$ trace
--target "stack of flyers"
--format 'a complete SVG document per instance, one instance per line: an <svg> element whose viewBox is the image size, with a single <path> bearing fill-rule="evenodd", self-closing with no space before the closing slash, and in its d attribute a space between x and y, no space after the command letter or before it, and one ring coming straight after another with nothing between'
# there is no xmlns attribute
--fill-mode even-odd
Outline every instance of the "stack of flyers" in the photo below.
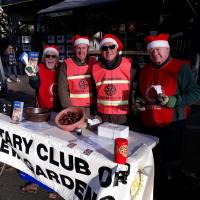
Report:
<svg viewBox="0 0 200 200"><path fill-rule="evenodd" d="M17 122L18 122L22 121L23 111L24 102L18 101L14 101L13 104L12 118L11 116L12 120L12 121Z"/></svg>

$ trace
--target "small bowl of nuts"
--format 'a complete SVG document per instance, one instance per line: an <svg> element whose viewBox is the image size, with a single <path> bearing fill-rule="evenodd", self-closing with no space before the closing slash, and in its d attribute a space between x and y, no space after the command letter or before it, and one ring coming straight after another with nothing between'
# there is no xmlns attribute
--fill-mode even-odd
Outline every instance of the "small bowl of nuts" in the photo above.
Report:
<svg viewBox="0 0 200 200"><path fill-rule="evenodd" d="M55 122L58 127L66 131L73 131L78 128L84 128L86 125L85 118L85 114L83 110L79 107L70 107L61 111L56 115Z"/></svg>

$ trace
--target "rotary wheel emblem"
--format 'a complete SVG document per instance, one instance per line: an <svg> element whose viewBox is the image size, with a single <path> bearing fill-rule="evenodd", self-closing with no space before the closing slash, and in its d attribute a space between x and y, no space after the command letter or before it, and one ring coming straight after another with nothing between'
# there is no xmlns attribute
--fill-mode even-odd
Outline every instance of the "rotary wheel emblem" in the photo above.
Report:
<svg viewBox="0 0 200 200"><path fill-rule="evenodd" d="M122 145L119 149L119 153L123 155L123 157L126 157L127 155L127 145Z"/></svg>
<svg viewBox="0 0 200 200"><path fill-rule="evenodd" d="M83 79L79 81L79 87L82 89L86 89L88 86L88 81L84 79Z"/></svg>
<svg viewBox="0 0 200 200"><path fill-rule="evenodd" d="M131 195L132 199L139 199L143 189L144 189L145 186L144 181L144 176L140 170L139 169L135 176L133 181L132 182L131 189L130 193L131 191Z"/></svg>
<svg viewBox="0 0 200 200"><path fill-rule="evenodd" d="M116 90L115 86L112 84L108 84L105 88L104 90L107 96L113 96L115 94Z"/></svg>

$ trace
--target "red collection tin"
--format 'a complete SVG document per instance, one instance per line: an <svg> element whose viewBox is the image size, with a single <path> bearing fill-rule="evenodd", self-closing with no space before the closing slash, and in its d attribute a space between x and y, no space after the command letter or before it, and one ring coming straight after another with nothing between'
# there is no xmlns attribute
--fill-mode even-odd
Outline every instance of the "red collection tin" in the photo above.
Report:
<svg viewBox="0 0 200 200"><path fill-rule="evenodd" d="M121 164L125 164L127 161L128 144L128 140L124 138L116 138L115 141L115 148L114 152L115 158L115 162Z"/></svg>

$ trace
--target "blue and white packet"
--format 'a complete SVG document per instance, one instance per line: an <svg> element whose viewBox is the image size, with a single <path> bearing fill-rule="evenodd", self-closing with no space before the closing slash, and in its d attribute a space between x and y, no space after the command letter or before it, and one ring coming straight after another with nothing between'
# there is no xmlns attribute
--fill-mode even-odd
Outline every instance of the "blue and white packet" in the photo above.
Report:
<svg viewBox="0 0 200 200"><path fill-rule="evenodd" d="M34 66L34 67L38 65L39 53L40 52L31 52L33 51L29 52L29 63L27 64Z"/></svg>
<svg viewBox="0 0 200 200"><path fill-rule="evenodd" d="M12 118L11 116L12 120L12 121L17 123L22 121L23 116L23 112L24 102L20 101L14 101L13 104Z"/></svg>

